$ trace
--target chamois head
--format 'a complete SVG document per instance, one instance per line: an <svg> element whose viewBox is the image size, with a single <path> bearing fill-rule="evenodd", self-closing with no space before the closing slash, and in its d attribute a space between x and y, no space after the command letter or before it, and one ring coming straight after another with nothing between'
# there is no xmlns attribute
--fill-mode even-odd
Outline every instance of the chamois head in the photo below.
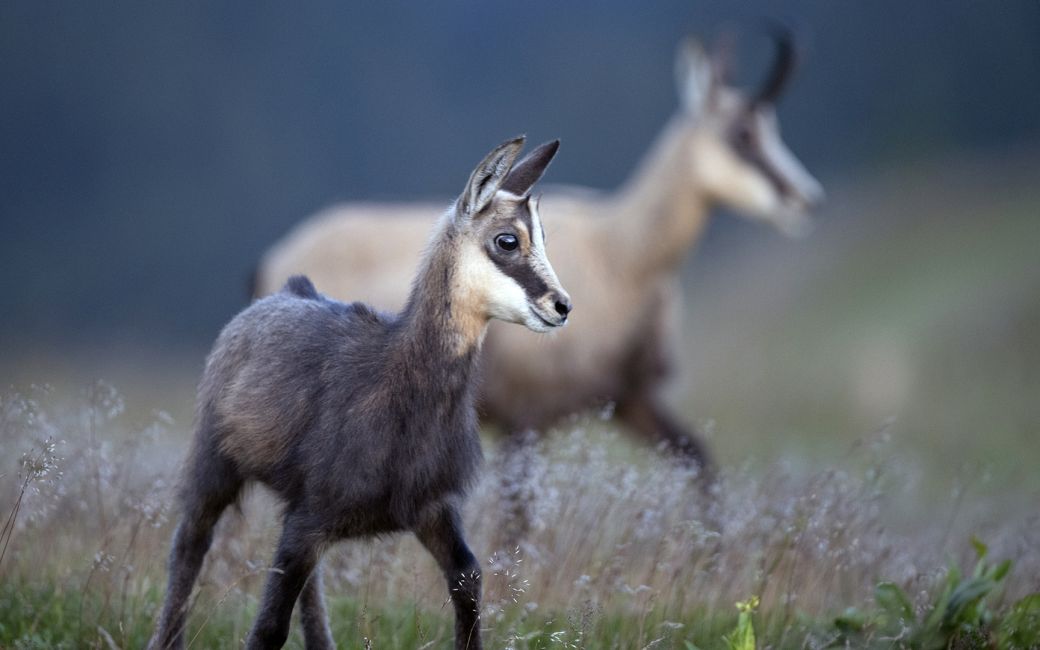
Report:
<svg viewBox="0 0 1040 650"><path fill-rule="evenodd" d="M564 325L572 308L571 300L562 287L546 255L544 233L539 216L537 199L532 199L530 191L550 163L560 145L558 139L541 145L514 166L525 141L522 136L500 145L490 152L472 173L451 214L460 244L454 299L462 302L471 313L483 318L494 318L527 326L531 330L542 332Z"/></svg>
<svg viewBox="0 0 1040 650"><path fill-rule="evenodd" d="M809 224L809 212L823 197L822 187L808 172L782 141L774 107L795 67L796 53L791 33L775 27L776 58L761 87L751 93L729 85L732 48L731 39L723 41L710 56L699 43L691 39L680 44L676 64L677 83L691 140L692 172L712 199L754 218L771 223L787 235L804 233Z"/></svg>

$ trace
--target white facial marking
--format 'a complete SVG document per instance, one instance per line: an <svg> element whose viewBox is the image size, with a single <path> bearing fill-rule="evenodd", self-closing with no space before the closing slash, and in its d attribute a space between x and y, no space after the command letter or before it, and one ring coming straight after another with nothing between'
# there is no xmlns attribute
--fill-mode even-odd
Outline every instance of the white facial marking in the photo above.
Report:
<svg viewBox="0 0 1040 650"><path fill-rule="evenodd" d="M560 291L561 286L559 280L548 258L545 247L544 232L539 213L537 200L532 200L529 204L532 225L531 240L531 265L539 276L543 278L550 290Z"/></svg>
<svg viewBox="0 0 1040 650"><path fill-rule="evenodd" d="M465 241L460 250L457 270L459 294L481 305L488 317L524 325L530 329L541 332L553 329L559 318L555 311L554 299L549 296L528 296L520 284L499 269L491 259L481 243L476 241ZM526 262L545 282L551 295L563 293L558 279L546 255L542 228L536 202L529 203L532 229L529 233L530 249ZM523 199L501 190L498 194L502 200L516 202ZM525 224L517 223L516 227L526 229Z"/></svg>
<svg viewBox="0 0 1040 650"><path fill-rule="evenodd" d="M528 205L531 217L531 230L530 235L531 247L529 264L532 268L543 280L549 289L549 295L532 297L536 302L530 306L540 313L531 315L526 324L531 329L537 331L546 331L551 328L544 323L543 319L553 323L558 322L558 317L555 307L555 297L565 293L546 253L543 228L538 208L538 199L532 199Z"/></svg>
<svg viewBox="0 0 1040 650"><path fill-rule="evenodd" d="M774 168L781 177L794 188L796 193L808 204L815 203L821 199L823 193L821 185L805 168L785 144L781 138L775 115L770 113L762 116L761 121L761 126L758 130L762 154L767 163Z"/></svg>
<svg viewBox="0 0 1040 650"><path fill-rule="evenodd" d="M459 253L459 263L457 268L458 286L461 294L482 304L488 316L509 322L525 324L528 312L526 294L519 284L497 268L478 241L465 241Z"/></svg>

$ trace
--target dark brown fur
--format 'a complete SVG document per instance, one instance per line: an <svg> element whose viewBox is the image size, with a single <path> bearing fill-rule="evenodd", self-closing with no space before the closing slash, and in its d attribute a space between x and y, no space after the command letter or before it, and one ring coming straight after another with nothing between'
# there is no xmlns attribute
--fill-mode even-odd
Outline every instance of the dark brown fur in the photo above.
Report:
<svg viewBox="0 0 1040 650"><path fill-rule="evenodd" d="M220 515L250 480L270 487L285 502L284 527L254 626L247 641L248 648L278 648L285 642L294 605L298 599L307 648L334 648L321 593L320 557L325 547L339 539L412 531L443 568L455 610L455 648L479 649L480 567L463 538L459 508L482 460L474 408L474 371L489 313L471 279L460 278L463 257L474 240L483 244L515 220L527 197L495 198L523 142L521 138L501 145L477 168L455 211L443 219L401 315L387 315L360 303L345 304L320 296L308 279L294 276L280 293L258 301L234 318L221 332L210 355L199 388L196 435L186 469L181 497L183 516L170 554L170 584L152 647L182 647L188 599ZM538 177L525 162L517 165L528 180ZM528 301L560 299L553 295L527 295Z"/></svg>

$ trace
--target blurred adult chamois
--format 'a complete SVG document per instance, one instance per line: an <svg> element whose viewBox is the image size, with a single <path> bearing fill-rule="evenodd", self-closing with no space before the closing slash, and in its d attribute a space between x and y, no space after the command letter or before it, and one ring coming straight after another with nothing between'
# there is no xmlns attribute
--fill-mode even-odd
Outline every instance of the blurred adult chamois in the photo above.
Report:
<svg viewBox="0 0 1040 650"><path fill-rule="evenodd" d="M823 197L821 187L782 142L774 108L795 67L795 45L789 32L775 31L776 56L760 87L749 93L731 86L729 48L718 48L711 56L693 39L680 45L675 66L681 106L628 181L613 193L562 191L545 194L543 203L555 216L547 238L567 254L556 261L558 272L583 308L568 329L550 338L538 338L513 328L492 327L486 345L478 408L483 417L500 425L513 441L529 438L525 432L543 430L567 414L613 402L617 417L632 430L655 444L663 443L687 463L710 469L710 458L702 440L672 414L659 395L671 364L670 337L680 307L679 266L701 235L713 207L724 206L793 235L808 226L810 209ZM268 251L257 268L255 295L270 294L293 273L308 273L320 289L334 296L359 296L387 304L403 304L424 224L436 207L429 204L351 203L335 206L302 223Z"/></svg>
<svg viewBox="0 0 1040 650"><path fill-rule="evenodd" d="M518 137L495 148L474 170L463 193L438 223L401 314L388 316L358 302L346 304L322 296L304 276L293 277L279 293L253 303L222 330L207 361L198 394L196 435L185 471L181 500L183 513L170 554L168 592L151 647L183 647L187 601L210 543L215 522L250 480L267 485L285 502L284 527L255 622L246 644L248 648L279 648L285 643L294 606L298 599L306 648L334 648L323 601L319 561L324 548L339 539L411 530L444 570L455 611L455 648L481 648L479 621L481 570L463 537L458 508L482 458L474 407L476 362L489 320L495 317L542 333L564 325L572 306L546 256L540 218L529 192L557 151L558 141L542 145L513 167L524 141Z"/></svg>

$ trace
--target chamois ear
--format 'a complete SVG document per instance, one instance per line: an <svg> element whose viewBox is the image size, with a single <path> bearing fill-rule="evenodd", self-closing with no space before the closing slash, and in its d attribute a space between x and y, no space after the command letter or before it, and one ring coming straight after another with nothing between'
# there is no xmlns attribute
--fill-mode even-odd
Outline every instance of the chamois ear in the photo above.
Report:
<svg viewBox="0 0 1040 650"><path fill-rule="evenodd" d="M513 167L502 184L501 189L512 193L518 196L525 196L541 177L557 152L560 142L556 139L538 146Z"/></svg>
<svg viewBox="0 0 1040 650"><path fill-rule="evenodd" d="M459 212L466 217L471 217L477 214L489 204L512 168L525 142L525 136L518 136L499 145L488 154L477 166L472 173L464 191L459 200Z"/></svg>
<svg viewBox="0 0 1040 650"><path fill-rule="evenodd" d="M710 92L714 78L713 62L698 40L688 37L681 42L676 55L675 70L677 88L682 106L689 114L694 115L700 114Z"/></svg>

